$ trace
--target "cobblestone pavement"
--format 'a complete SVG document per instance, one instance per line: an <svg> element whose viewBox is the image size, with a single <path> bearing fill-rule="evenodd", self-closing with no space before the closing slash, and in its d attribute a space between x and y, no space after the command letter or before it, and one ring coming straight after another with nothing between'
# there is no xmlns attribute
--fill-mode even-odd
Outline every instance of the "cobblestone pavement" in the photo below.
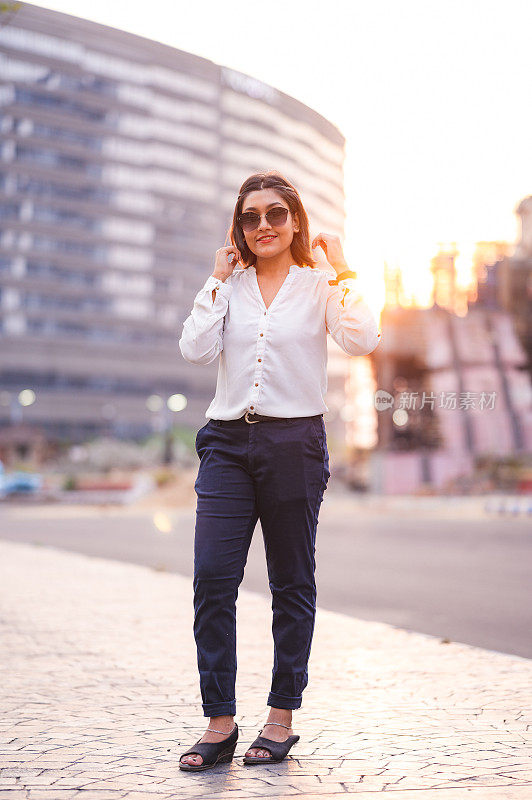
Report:
<svg viewBox="0 0 532 800"><path fill-rule="evenodd" d="M532 796L532 661L402 630L386 624L364 621L319 609L302 708L293 713L293 728L301 737L286 760L276 765L243 766L242 756L266 719L273 653L269 600L241 589L238 601L237 717L241 732L233 762L209 771L187 774L178 769L178 756L201 736L208 720L202 716L192 626L192 588L189 579L137 566L33 545L0 541L0 630L3 654L0 665L0 799L60 800L79 797L85 800L164 798L296 798L300 800L333 799L355 792L361 800L369 800L385 790L399 800L530 800Z"/></svg>

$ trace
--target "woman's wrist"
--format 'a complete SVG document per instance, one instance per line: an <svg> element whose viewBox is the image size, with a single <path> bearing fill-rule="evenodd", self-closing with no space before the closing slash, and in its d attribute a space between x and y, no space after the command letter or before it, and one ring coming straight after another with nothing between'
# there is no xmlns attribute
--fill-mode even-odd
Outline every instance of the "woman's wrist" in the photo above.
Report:
<svg viewBox="0 0 532 800"><path fill-rule="evenodd" d="M338 259L337 257L331 265L335 271L337 275L344 271L348 270L349 267L343 256Z"/></svg>

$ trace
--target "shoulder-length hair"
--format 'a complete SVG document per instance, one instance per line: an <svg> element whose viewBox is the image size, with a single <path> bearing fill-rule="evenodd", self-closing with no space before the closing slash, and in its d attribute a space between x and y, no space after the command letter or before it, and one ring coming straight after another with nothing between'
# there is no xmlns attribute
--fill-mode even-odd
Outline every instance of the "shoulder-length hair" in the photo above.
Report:
<svg viewBox="0 0 532 800"><path fill-rule="evenodd" d="M292 216L297 212L299 223L299 231L294 233L290 249L295 263L302 267L307 266L314 268L318 262L312 255L309 238L309 220L298 192L293 185L276 170L256 173L246 179L241 186L233 214L233 220L228 232L232 245L237 247L246 266L256 265L257 256L248 247L243 233L238 222L238 218L242 211L244 199L250 192L268 188L274 189L287 203Z"/></svg>

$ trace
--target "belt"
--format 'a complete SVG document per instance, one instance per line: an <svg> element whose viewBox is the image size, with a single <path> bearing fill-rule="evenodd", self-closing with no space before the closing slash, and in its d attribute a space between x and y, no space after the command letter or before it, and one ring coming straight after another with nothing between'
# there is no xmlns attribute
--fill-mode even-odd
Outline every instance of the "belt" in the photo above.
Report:
<svg viewBox="0 0 532 800"><path fill-rule="evenodd" d="M251 424L258 422L268 422L272 421L281 422L289 422L297 420L318 418L323 416L321 414L313 415L309 417L292 417L292 418L268 416L249 412L249 411L240 418L228 420L222 420L210 419L211 422L216 425L231 425L240 424L244 422Z"/></svg>
<svg viewBox="0 0 532 800"><path fill-rule="evenodd" d="M287 418L278 417L274 417L252 413L248 411L244 416L245 421L251 424L261 421L277 421L284 420ZM251 416L254 419L250 419Z"/></svg>

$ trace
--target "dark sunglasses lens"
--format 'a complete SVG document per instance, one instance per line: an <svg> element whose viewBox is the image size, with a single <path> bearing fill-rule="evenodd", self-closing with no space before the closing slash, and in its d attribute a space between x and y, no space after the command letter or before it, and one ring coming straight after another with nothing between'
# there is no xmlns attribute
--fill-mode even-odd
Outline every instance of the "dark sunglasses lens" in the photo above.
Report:
<svg viewBox="0 0 532 800"><path fill-rule="evenodd" d="M249 212L242 214L239 218L239 222L243 230L248 232L253 230L259 226L260 220L259 215L253 212Z"/></svg>
<svg viewBox="0 0 532 800"><path fill-rule="evenodd" d="M245 212L239 216L238 220L243 230L247 232L255 230L260 225L260 216L254 212ZM282 225L286 222L288 214L288 209L284 207L277 207L270 210L266 213L266 217L269 224L273 226L278 226Z"/></svg>
<svg viewBox="0 0 532 800"><path fill-rule="evenodd" d="M284 207L276 207L267 212L266 216L268 221L272 226L281 225L285 223L287 219L288 213L288 209Z"/></svg>

